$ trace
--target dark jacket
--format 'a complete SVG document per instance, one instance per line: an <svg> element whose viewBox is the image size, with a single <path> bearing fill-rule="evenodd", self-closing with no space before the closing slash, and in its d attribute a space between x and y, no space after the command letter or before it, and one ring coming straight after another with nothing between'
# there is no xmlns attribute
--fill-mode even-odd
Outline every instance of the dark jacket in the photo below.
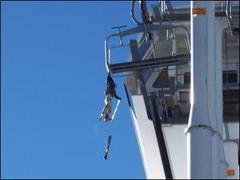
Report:
<svg viewBox="0 0 240 180"><path fill-rule="evenodd" d="M116 88L116 85L114 81L110 75L110 72L107 77L107 84L106 95L109 94L114 97L118 99L122 99L118 96L117 96L115 88Z"/></svg>

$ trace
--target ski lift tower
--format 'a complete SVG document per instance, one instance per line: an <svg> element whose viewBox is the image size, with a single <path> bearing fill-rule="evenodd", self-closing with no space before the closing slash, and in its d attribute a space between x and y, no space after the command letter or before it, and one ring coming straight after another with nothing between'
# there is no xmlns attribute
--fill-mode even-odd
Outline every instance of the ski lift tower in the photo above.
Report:
<svg viewBox="0 0 240 180"><path fill-rule="evenodd" d="M239 179L239 46L239 1L233 1L195 1L180 7L175 6L168 1L162 1L153 3L151 11L147 12L146 7L146 1L141 1L142 18L146 23L142 22L135 16L134 11L137 1L132 1L131 14L137 26L129 29L120 29L117 33L109 35L105 41L105 63L107 71L113 74L122 74L125 78L125 88L131 115L147 179L195 178L234 179ZM130 58L117 62L112 55L114 50L128 47L130 52ZM117 46L110 43L113 38L119 38L121 42ZM132 35L139 35L134 39Z"/></svg>

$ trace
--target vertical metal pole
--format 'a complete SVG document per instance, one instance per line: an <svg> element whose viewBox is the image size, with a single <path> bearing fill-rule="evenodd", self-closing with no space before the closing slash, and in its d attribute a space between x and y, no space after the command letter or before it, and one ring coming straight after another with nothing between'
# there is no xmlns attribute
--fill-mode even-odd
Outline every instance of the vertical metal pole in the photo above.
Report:
<svg viewBox="0 0 240 180"><path fill-rule="evenodd" d="M172 173L171 166L168 154L166 143L164 137L163 130L162 132L161 120L158 115L157 109L156 98L157 97L152 96L151 101L153 110L153 114L154 114L152 118L154 127L157 140L161 157L164 171L166 179L173 179L173 175Z"/></svg>
<svg viewBox="0 0 240 180"><path fill-rule="evenodd" d="M218 146L219 152L219 162L218 166L219 170L219 175L218 179L225 179L227 178L226 173L227 166L223 147L223 97L222 78L222 64L223 60L222 49L222 37L223 31L227 26L227 24L226 19L221 18L217 18L215 24L216 31L215 36L216 52L215 50L216 56L215 55L216 61L216 85L215 83L216 89L216 106L215 104L216 110L216 118L218 127L219 135L220 133L219 140L219 148Z"/></svg>
<svg viewBox="0 0 240 180"><path fill-rule="evenodd" d="M209 78L208 63L211 59L212 55L209 51L214 51L213 43L209 43L208 39L214 29L208 26L210 23L214 23L214 14L210 12L214 7L214 1L191 1L191 96L191 107L187 132L187 150L188 178L192 179L195 178L199 179L204 178L212 178L212 133L213 133L211 125L212 125L211 120L209 116L208 102L209 94Z"/></svg>
<svg viewBox="0 0 240 180"><path fill-rule="evenodd" d="M215 85L216 83L216 60L215 55L216 57L215 36L215 8L215 4L208 6L208 11L207 13L209 17L208 23L207 28L208 26L208 58L207 67L208 73L207 71L208 77L208 82L207 80L208 86L208 110L210 122L213 129L212 140L212 178L217 179L218 179L219 175L219 146L219 135L217 122L216 117L216 101L217 97L216 96L216 92L217 90Z"/></svg>
<svg viewBox="0 0 240 180"><path fill-rule="evenodd" d="M109 54L108 44L108 40L106 40L104 41L105 53L105 66L108 73L109 71L108 67L109 63L109 56L108 52Z"/></svg>

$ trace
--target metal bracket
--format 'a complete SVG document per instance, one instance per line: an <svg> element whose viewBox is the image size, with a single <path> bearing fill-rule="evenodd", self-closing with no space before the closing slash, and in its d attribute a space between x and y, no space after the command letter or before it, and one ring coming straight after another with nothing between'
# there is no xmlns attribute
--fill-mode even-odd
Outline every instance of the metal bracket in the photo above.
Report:
<svg viewBox="0 0 240 180"><path fill-rule="evenodd" d="M205 129L211 132L212 136L215 134L218 136L219 136L220 139L222 139L222 135L219 133L220 132L214 129L210 126L203 124L199 124L197 125L192 125L185 130L185 134L186 134L191 130L194 128L198 128Z"/></svg>

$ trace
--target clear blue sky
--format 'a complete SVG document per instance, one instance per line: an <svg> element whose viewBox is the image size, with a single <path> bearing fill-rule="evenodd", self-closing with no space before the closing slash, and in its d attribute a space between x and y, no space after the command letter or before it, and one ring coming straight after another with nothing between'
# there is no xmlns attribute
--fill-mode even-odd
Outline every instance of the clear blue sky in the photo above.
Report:
<svg viewBox="0 0 240 180"><path fill-rule="evenodd" d="M117 79L119 95L123 98L114 121L110 124L97 121L103 106L106 73L104 63L104 40L110 33L114 33L112 26L126 24L130 27L134 26L129 15L130 7L130 2L26 2L1 2L1 53L1 94L2 101L1 128L1 166L2 178L116 178L145 178L144 171L131 119L123 86L123 79ZM103 158L107 137L110 133L113 137L109 157L106 162Z"/></svg>
<svg viewBox="0 0 240 180"><path fill-rule="evenodd" d="M130 1L116 2L103 2L99 1L93 2L51 2L45 1L39 2L35 1L29 2L6 2L1 2L1 109L1 166L2 178L67 178L145 178L143 166L124 91L122 78L115 79L118 85L118 93L123 99L113 122L111 124L97 121L104 103L105 80L107 75L104 64L104 40L110 34L116 32L110 27L125 24L129 27L135 26L130 17ZM113 137L108 161L103 160L105 147L108 134Z"/></svg>

